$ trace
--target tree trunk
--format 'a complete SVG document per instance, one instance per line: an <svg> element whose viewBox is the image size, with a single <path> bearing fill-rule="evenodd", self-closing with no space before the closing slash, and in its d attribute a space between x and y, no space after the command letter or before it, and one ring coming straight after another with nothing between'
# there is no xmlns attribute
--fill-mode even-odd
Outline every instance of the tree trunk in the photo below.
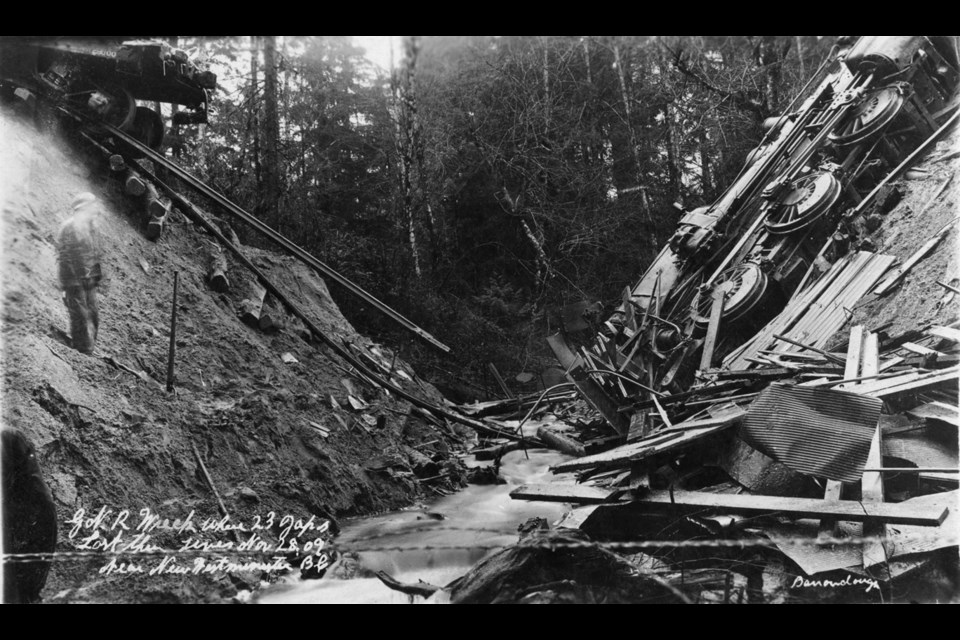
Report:
<svg viewBox="0 0 960 640"><path fill-rule="evenodd" d="M588 85L592 86L591 60L590 55L589 42L586 37L581 40L584 53L584 59L586 75L586 81Z"/></svg>
<svg viewBox="0 0 960 640"><path fill-rule="evenodd" d="M547 36L542 36L543 54L543 63L542 68L544 92L544 129L545 133L549 131L551 118L551 98L550 85L549 62L549 49Z"/></svg>
<svg viewBox="0 0 960 640"><path fill-rule="evenodd" d="M671 191L678 202L682 205L684 202L682 191L682 176L679 166L679 147L675 130L673 111L669 103L664 105L663 112L665 120L667 139L667 146L669 178Z"/></svg>
<svg viewBox="0 0 960 640"><path fill-rule="evenodd" d="M279 221L281 188L281 171L279 153L278 76L278 63L276 53L276 36L264 36L264 100L263 123L263 213L267 219Z"/></svg>
<svg viewBox="0 0 960 640"><path fill-rule="evenodd" d="M401 200L414 266L414 270L417 278L422 277L420 250L417 238L417 217L415 213L418 205L417 195L420 185L420 175L423 165L423 153L417 109L415 75L417 58L419 51L419 39L415 36L409 36L404 38L404 57L401 68L393 80L394 116Z"/></svg>
<svg viewBox="0 0 960 640"><path fill-rule="evenodd" d="M799 65L801 77L804 81L807 78L806 73L804 57L804 53L803 44L802 40L803 36L795 36Z"/></svg>
<svg viewBox="0 0 960 640"><path fill-rule="evenodd" d="M621 47L615 42L613 46L614 59L618 77L621 99L623 103L631 153L634 164L634 175L637 189L642 187L642 168L636 133L633 122L633 112L627 86L626 79L625 59L621 54ZM651 218L649 208L644 209L649 221Z"/></svg>
<svg viewBox="0 0 960 640"><path fill-rule="evenodd" d="M701 162L701 191L705 200L710 200L710 196L712 190L711 162L707 143L708 141L706 131L701 131L699 138L699 147Z"/></svg>
<svg viewBox="0 0 960 640"><path fill-rule="evenodd" d="M256 213L260 214L260 195L262 191L262 174L260 158L260 127L258 94L259 76L259 36L251 36L250 81L250 93L248 99L248 107L250 111L251 128L253 139L252 158L254 169L255 186L257 197Z"/></svg>

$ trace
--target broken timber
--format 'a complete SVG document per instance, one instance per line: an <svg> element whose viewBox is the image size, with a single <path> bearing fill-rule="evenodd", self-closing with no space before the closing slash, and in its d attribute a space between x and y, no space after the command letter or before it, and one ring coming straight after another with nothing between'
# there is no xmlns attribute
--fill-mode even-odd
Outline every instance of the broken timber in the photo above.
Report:
<svg viewBox="0 0 960 640"><path fill-rule="evenodd" d="M842 500L831 502L813 498L800 498L737 494L724 494L688 491L655 491L633 499L634 508L678 512L699 512L707 509L753 515L771 514L795 518L833 518L839 520L868 523L937 526L948 516L949 509L941 505L921 505L904 503L862 503L858 501ZM554 485L524 485L510 494L513 499L567 502L581 504L598 504L609 501L618 492L580 485Z"/></svg>
<svg viewBox="0 0 960 640"><path fill-rule="evenodd" d="M537 435L540 440L549 447L572 456L581 457L585 455L585 450L584 445L563 434L557 432L544 426L538 428Z"/></svg>
<svg viewBox="0 0 960 640"><path fill-rule="evenodd" d="M553 483L549 484L523 485L510 493L511 499L522 500L557 502L580 504L601 504L607 502L617 491L580 484L562 484Z"/></svg>
<svg viewBox="0 0 960 640"><path fill-rule="evenodd" d="M570 349L562 334L556 334L546 338L549 344L568 377L577 387L588 401L614 428L621 435L626 435L629 429L629 422L626 416L619 412L619 407L600 385L584 370L583 360Z"/></svg>
<svg viewBox="0 0 960 640"><path fill-rule="evenodd" d="M680 448L722 431L735 424L742 413L706 420L696 425L687 425L681 423L643 439L600 453L561 463L550 468L557 473L588 469L597 471L625 467L631 463L651 456Z"/></svg>
<svg viewBox="0 0 960 640"><path fill-rule="evenodd" d="M212 243L207 244L207 256L208 272L207 279L212 289L219 293L226 293L230 288L230 282L226 275L228 267L225 254L218 244Z"/></svg>

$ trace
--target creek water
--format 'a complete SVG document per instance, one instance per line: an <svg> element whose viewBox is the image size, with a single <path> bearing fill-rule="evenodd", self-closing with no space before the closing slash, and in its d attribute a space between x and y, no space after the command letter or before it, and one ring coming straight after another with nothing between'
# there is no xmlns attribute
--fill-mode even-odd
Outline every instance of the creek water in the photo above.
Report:
<svg viewBox="0 0 960 640"><path fill-rule="evenodd" d="M336 540L338 544L364 550L359 551L359 562L363 569L374 572L382 570L401 582L414 583L420 580L442 587L467 572L475 564L498 548L515 543L518 539L517 527L529 518L541 517L553 524L569 507L562 504L512 500L508 493L521 484L551 482L557 480L547 468L570 457L547 449L529 449L529 459L521 450L503 455L500 473L507 483L500 485L471 485L458 493L440 498L422 507L341 522L341 533ZM389 589L376 578L335 579L326 577L318 580L297 580L279 584L261 593L257 600L261 603L400 603L424 602L423 598L411 596ZM472 455L465 459L467 466L484 466L491 463L477 462ZM441 602L446 593L440 592L428 601Z"/></svg>

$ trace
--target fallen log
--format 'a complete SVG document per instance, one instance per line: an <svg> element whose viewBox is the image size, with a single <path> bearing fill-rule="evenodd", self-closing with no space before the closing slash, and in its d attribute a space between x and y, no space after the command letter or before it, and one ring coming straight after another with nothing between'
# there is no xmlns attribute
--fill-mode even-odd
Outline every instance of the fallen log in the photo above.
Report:
<svg viewBox="0 0 960 640"><path fill-rule="evenodd" d="M475 457L477 461L486 461L496 459L509 452L519 449L521 446L521 442L509 442L501 445L475 450L471 452Z"/></svg>
<svg viewBox="0 0 960 640"><path fill-rule="evenodd" d="M375 576L386 586L391 589L410 595L428 598L441 588L422 581L418 584L409 584L400 582L395 579L384 571L378 571Z"/></svg>
<svg viewBox="0 0 960 640"><path fill-rule="evenodd" d="M207 246L207 256L208 272L207 279L212 289L219 293L226 293L230 288L230 283L226 273L228 267L225 253L222 250L219 245L211 243Z"/></svg>
<svg viewBox="0 0 960 640"><path fill-rule="evenodd" d="M259 328L261 315L264 302L267 293L266 289L255 282L253 282L246 297L240 302L240 317L243 322L254 328Z"/></svg>
<svg viewBox="0 0 960 640"><path fill-rule="evenodd" d="M585 454L585 449L583 444L577 442L563 434L557 432L544 426L538 428L537 435L548 447L575 457L583 457Z"/></svg>

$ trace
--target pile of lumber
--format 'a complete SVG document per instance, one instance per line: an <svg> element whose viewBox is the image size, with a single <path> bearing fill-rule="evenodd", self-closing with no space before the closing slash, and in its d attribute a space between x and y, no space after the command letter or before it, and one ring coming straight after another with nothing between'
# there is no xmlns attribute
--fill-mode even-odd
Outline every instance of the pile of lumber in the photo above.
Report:
<svg viewBox="0 0 960 640"><path fill-rule="evenodd" d="M727 368L706 371L706 378L685 393L655 397L632 408L638 413L648 412L657 426L641 437L606 450L571 458L552 467L555 474L572 474L572 482L522 486L511 493L513 499L570 503L579 514L569 522L602 538L614 513L618 536L645 538L645 519L685 521L726 517L753 522L752 534L762 539L809 538L810 544L778 544L779 550L809 576L840 570L888 581L932 560L934 550L957 545L958 436L957 384L960 377L960 332L953 326L933 326L893 338L853 326L844 351L828 352L827 328L808 318L810 300L790 305L774 325L729 359ZM870 255L853 257L828 280L862 292L870 288L889 263ZM832 300L820 310L840 323L847 294L822 280L814 289ZM809 398L813 417L790 415L808 409L801 404L760 405L775 390L786 398ZM812 434L816 426L824 426L817 437L800 443L806 434L787 430L791 416ZM864 543L842 551L817 541L862 538ZM843 423L854 414L853 404L869 408L852 427ZM758 432L782 447L767 448L753 438ZM825 471L824 460L844 469L846 475ZM802 444L809 453L794 455Z"/></svg>

